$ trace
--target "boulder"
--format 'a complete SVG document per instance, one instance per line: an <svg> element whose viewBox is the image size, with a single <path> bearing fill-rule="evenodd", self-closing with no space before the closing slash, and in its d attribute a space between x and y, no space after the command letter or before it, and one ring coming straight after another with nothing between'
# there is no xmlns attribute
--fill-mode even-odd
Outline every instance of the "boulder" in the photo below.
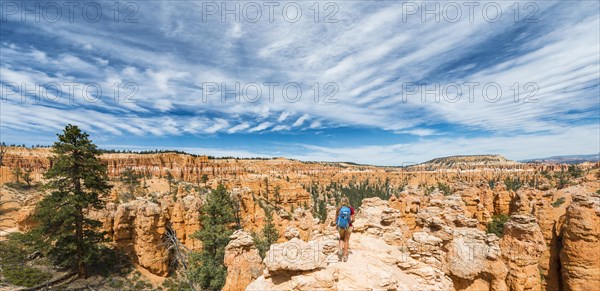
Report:
<svg viewBox="0 0 600 291"><path fill-rule="evenodd" d="M264 268L262 260L251 236L251 235L243 230L238 230L230 236L231 240L225 249L224 263L227 268L227 276L225 284L222 290L234 291L235 290L244 290L247 285L261 275Z"/></svg>
<svg viewBox="0 0 600 291"><path fill-rule="evenodd" d="M295 271L308 271L323 267L325 262L325 257L322 253L319 243L314 241L305 242L297 238L293 238L289 241L284 243L270 245L271 246L265 257L264 262L268 271L272 273Z"/></svg>
<svg viewBox="0 0 600 291"><path fill-rule="evenodd" d="M288 226L285 231L284 233L284 237L288 240L290 240L294 238L300 238L300 232L296 228L292 226Z"/></svg>
<svg viewBox="0 0 600 291"><path fill-rule="evenodd" d="M475 228L458 228L453 230L452 236L452 240L446 247L448 249L446 265L449 273L453 276L457 289L464 289L477 290L483 286L488 286L490 290L508 290L504 280L507 274L507 269L504 263L500 259L500 248L498 244L498 238L492 234L489 235Z"/></svg>

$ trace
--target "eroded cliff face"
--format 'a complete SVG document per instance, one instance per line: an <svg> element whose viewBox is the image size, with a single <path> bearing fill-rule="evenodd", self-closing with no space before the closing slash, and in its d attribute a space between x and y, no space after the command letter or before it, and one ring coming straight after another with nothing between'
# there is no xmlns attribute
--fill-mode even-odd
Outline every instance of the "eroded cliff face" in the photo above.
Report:
<svg viewBox="0 0 600 291"><path fill-rule="evenodd" d="M166 199L155 202L141 199L121 204L108 203L105 209L90 213L91 217L101 221L103 225L103 229L118 248L126 252L135 263L145 268L154 274L165 277L168 273L171 260L171 255L165 245L167 241L165 236L168 225L174 230L180 242L191 250L197 250L201 248L201 242L189 237L202 226L199 219L201 202L200 198L192 196L187 196L176 202Z"/></svg>
<svg viewBox="0 0 600 291"><path fill-rule="evenodd" d="M495 235L489 235L477 228L477 221L464 223L466 207L457 198L440 195L433 195L431 205L422 210L422 217L417 219L421 226L419 231L412 231L401 221L401 211L391 208L389 202L376 198L365 199L358 210L354 232L351 237L349 258L347 262L341 262L335 252L337 248L337 238L334 227L326 228L322 234L316 235L308 242L293 239L285 243L272 245L264 261L266 268L265 273L249 285L246 290L337 290L360 289L404 290L508 290L505 280L508 270L502 259L499 240Z"/></svg>
<svg viewBox="0 0 600 291"><path fill-rule="evenodd" d="M378 198L366 198L358 209L350 246L351 252L348 262L340 262L335 252L337 245L335 229L331 224L309 242L294 240L273 246L264 261L266 268L265 274L249 285L247 290L274 290L289 289L310 290L315 289L336 290L373 288L391 290L509 290L505 279L510 270L503 260L499 238L478 229L478 221L473 218L459 196L431 195L421 202L423 207L418 210L411 210L413 203L403 203L402 201L414 201L408 192L400 197L385 201ZM405 224L401 217L414 214L415 223L412 228ZM291 255L283 250L292 249L298 250ZM523 270L513 270L513 274L520 276ZM390 207L399 204L403 210Z"/></svg>
<svg viewBox="0 0 600 291"><path fill-rule="evenodd" d="M565 290L600 290L600 253L600 195L596 194L582 194L573 196L573 203L568 207L564 225L562 228L562 248L560 252L560 257L563 286Z"/></svg>
<svg viewBox="0 0 600 291"><path fill-rule="evenodd" d="M131 202L119 204L108 203L105 209L91 213L90 216L102 222L104 230L113 241L117 248L124 250L133 260L137 264L158 276L166 276L169 272L172 256L167 249L165 236L168 226L174 231L179 241L187 248L192 251L201 249L202 244L200 240L191 238L192 234L200 229L202 225L200 217L201 213L202 198L191 195L180 198L176 202L169 198L165 198L154 202L140 198ZM226 251L225 262L232 274L239 274L232 279L227 287L231 290L240 290L239 286L258 276L248 276L247 271L256 274L256 270L260 269L261 261L251 237L245 232L237 232L232 236L232 240ZM273 218L281 240L285 242L290 227L296 231L294 237L302 237L307 239L312 233L315 222L311 213L299 207L291 214L274 212Z"/></svg>
<svg viewBox="0 0 600 291"><path fill-rule="evenodd" d="M434 193L425 200L416 215L416 221L419 231L409 233L411 238L405 243L411 258L418 260L432 267L440 270L450 278L455 290L507 290L505 279L508 270L502 260L498 237L492 234L487 234L480 229L476 214L471 213L461 197L457 195L445 196L439 193Z"/></svg>
<svg viewBox="0 0 600 291"><path fill-rule="evenodd" d="M542 254L547 251L545 241L540 228L534 216L528 215L517 214L512 216L505 226L503 236L500 242L500 246L502 253L502 257L508 269L506 281L509 290L541 290L541 282L540 273L538 269L538 261Z"/></svg>
<svg viewBox="0 0 600 291"><path fill-rule="evenodd" d="M582 190L577 187L573 187L562 190L559 190L551 193L543 192L540 197L535 198L535 203L532 208L531 213L536 219L544 238L547 247L547 251L543 252L539 260L539 270L542 277L541 284L543 290L559 290L561 287L561 281L559 253L561 248L561 238L562 240L561 230L563 226L566 209L570 203L572 193L580 192ZM565 200L563 204L553 206L552 202L560 199Z"/></svg>
<svg viewBox="0 0 600 291"><path fill-rule="evenodd" d="M192 250L201 249L201 242L189 237L201 227L200 210L205 192L223 182L240 204L240 222L245 231L235 233L226 251L225 263L228 269L226 290L261 289L318 289L339 290L357 286L380 289L465 290L578 290L591 288L599 279L599 196L594 194L598 189L597 170L573 182L573 186L558 190L540 174L541 170L564 170L565 166L513 164L494 158L495 163L459 164L458 168L437 172L418 172L416 168L404 170L340 164L304 163L282 159L262 160L209 159L178 154L108 154L101 157L108 165L115 188L109 197L103 197L107 202L106 209L89 214L101 221L116 246L126 251L133 261L156 275L166 276L169 270L170 255L163 244L167 226L174 228L179 240ZM388 201L370 197L354 207L358 210L348 263L338 262L336 254L335 206L329 205L326 221L322 223L312 215L313 199L306 189L310 184L324 188L333 182L345 185L367 180L371 183L387 183L391 189L398 189ZM2 214L13 220L2 220L4 228L30 229L33 225L31 214L43 192L18 193L3 186L1 201L17 200L4 204L9 211ZM46 149L10 151L6 166L2 168L2 182L13 181L8 169L13 166L34 167L37 181L49 166L49 153ZM273 247L269 257L262 262L248 232L261 230L265 223L264 205L274 208L273 219L279 234L279 245ZM117 180L121 171L129 167L148 175L143 182L148 189L124 204L117 201L124 187ZM485 232L491 217L500 214L511 215L501 239ZM506 177L517 177L531 184L513 192L503 182ZM295 248L305 254L290 262L282 250ZM173 191L169 191L165 173L172 172L178 182ZM453 189L446 195L439 190L425 190L442 182ZM206 184L197 179L205 174L209 177ZM318 254L322 259L311 259L310 254ZM444 168L437 162L436 169Z"/></svg>
<svg viewBox="0 0 600 291"><path fill-rule="evenodd" d="M506 223L502 239L481 229L481 209L488 211L486 207L474 207L467 201L476 201L475 196L487 197L492 192L471 190L471 195L445 195L435 192L427 196L408 190L388 201L375 198L365 199L359 208L350 246L351 251L348 263L340 262L335 253L337 238L333 224L329 223L307 242L295 240L272 246L268 257L263 262L266 267L265 273L249 285L247 290L315 289L340 290L347 288L410 289L467 290L588 290L598 279L599 233L600 195L580 194L597 187L593 181L549 193L525 189L513 193L510 203L510 220ZM500 209L496 209L488 197L487 203L493 213L502 213ZM299 250L290 256L282 250L292 249ZM569 206L572 194L574 203ZM371 252L373 248L380 251ZM565 217L565 209L569 209Z"/></svg>

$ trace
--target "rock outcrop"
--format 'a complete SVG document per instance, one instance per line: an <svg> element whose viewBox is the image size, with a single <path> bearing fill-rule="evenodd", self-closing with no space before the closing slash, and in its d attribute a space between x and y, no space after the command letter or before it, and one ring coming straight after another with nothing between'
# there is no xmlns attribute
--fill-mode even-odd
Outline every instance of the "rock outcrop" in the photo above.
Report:
<svg viewBox="0 0 600 291"><path fill-rule="evenodd" d="M528 215L513 215L505 226L503 236L500 242L500 246L502 251L502 257L508 268L506 283L510 290L541 290L541 279L538 267L538 262L543 252L547 251L545 241L541 230L536 221L535 217Z"/></svg>
<svg viewBox="0 0 600 291"><path fill-rule="evenodd" d="M224 263L227 268L227 276L225 284L222 290L229 291L244 290L246 286L261 275L264 268L262 260L250 234L242 230L238 230L231 235L231 240L225 249Z"/></svg>
<svg viewBox="0 0 600 291"><path fill-rule="evenodd" d="M600 253L600 195L596 194L588 194L584 195L574 195L573 202L567 209L566 220L562 229L563 233L562 243L563 247L560 253L560 260L562 267L562 278L564 290L600 290Z"/></svg>
<svg viewBox="0 0 600 291"><path fill-rule="evenodd" d="M487 188L481 189L477 187L466 187L460 190L455 193L462 198L462 200L465 204L467 210L471 216L470 218L474 218L478 221L480 229L485 229L486 224L489 220L494 212L494 208L493 204L494 198L494 194L492 190Z"/></svg>
<svg viewBox="0 0 600 291"><path fill-rule="evenodd" d="M198 197L188 196L177 202L165 199L156 203L143 199L139 199L126 203L120 204L108 203L104 209L90 213L91 217L102 222L104 230L113 241L118 248L124 250L132 260L155 275L165 276L169 273L170 257L169 252L165 246L165 235L168 224L174 230L180 242L190 249L195 250L201 248L201 242L188 237L200 228L199 209L201 202Z"/></svg>
<svg viewBox="0 0 600 291"><path fill-rule="evenodd" d="M250 289L363 289L478 290L591 290L600 279L600 220L600 198L597 194L600 162L578 166L584 171L581 177L569 177L571 185L557 190L556 171L569 172L567 165L527 164L512 162L498 156L474 156L442 158L409 168L389 168L341 163L308 163L284 159L216 159L179 153L108 153L101 156L102 162L106 164L114 187L112 193L103 198L107 203L105 209L88 214L101 222L113 243L129 255L133 262L162 277L169 273L170 255L163 244L167 229L171 228L187 249L201 249L201 242L189 236L201 228L200 207L205 193L220 183L225 185L239 205L240 224L248 232L260 232L266 221L265 208L271 211L280 238L263 263L248 233L236 232L226 250L225 263L228 269L226 290L242 290L250 283ZM339 262L336 256L337 234L334 225L334 200L340 188L358 186L387 188L391 198L387 201L376 198L366 198L357 210L348 263ZM6 231L27 231L35 225L32 215L35 203L48 193L33 189L22 191L6 183L0 190L0 240ZM43 172L51 167L51 152L45 148L29 149L11 146L4 156L0 184L15 181L11 170L18 167L31 171L35 182L43 182ZM121 197L126 188L117 179L127 167L144 176L141 188L129 197ZM502 239L484 232L494 214L511 215ZM323 224L311 214L317 198L327 202L327 217ZM440 190L442 184L452 190L447 193ZM173 174L174 180L164 179L167 172Z"/></svg>
<svg viewBox="0 0 600 291"><path fill-rule="evenodd" d="M402 211L389 207L389 203L378 198L365 198L356 215L355 230L350 239L350 254L347 262L340 262L335 252L337 248L337 238L332 228L307 243L294 238L290 241L282 244L273 245L264 261L266 268L265 274L249 285L247 290L337 290L360 289L395 290L508 290L505 280L509 271L503 261L498 237L477 229L477 220L468 218L469 212L458 196L433 195L429 197L428 206L417 211L417 222L421 226L419 231L411 232L402 221Z"/></svg>
<svg viewBox="0 0 600 291"><path fill-rule="evenodd" d="M558 290L560 287L560 266L559 254L561 247L561 232L567 207L570 203L571 197L569 189L557 191L553 193L543 193L535 199L536 202L531 212L535 217L545 239L548 250L542 253L539 262L540 275L542 276L541 284L543 290ZM553 206L551 203L562 200L566 201L562 204Z"/></svg>
<svg viewBox="0 0 600 291"><path fill-rule="evenodd" d="M408 228L401 218L401 213L399 210L389 207L389 202L376 197L364 199L356 215L356 219L353 225L355 233L366 233L381 238L389 244L400 245L404 242L405 237L409 237L409 230Z"/></svg>
<svg viewBox="0 0 600 291"><path fill-rule="evenodd" d="M447 196L438 193L430 195L416 214L416 222L421 230L412 233L412 238L406 243L411 257L433 267L438 268L451 278L455 289L460 290L508 290L504 281L508 270L501 259L499 240L495 235L487 234L478 228L480 225L470 212L461 197L455 194Z"/></svg>
<svg viewBox="0 0 600 291"><path fill-rule="evenodd" d="M452 235L452 239L446 246L448 253L445 264L448 269L448 273L452 276L456 290L492 290L497 291L504 290L508 290L505 281L506 276L508 271L501 259L501 253L498 238L493 234L487 234L475 228L458 228L453 230Z"/></svg>
<svg viewBox="0 0 600 291"><path fill-rule="evenodd" d="M265 257L265 261L266 269L271 273L279 273L283 271L308 271L323 267L325 263L326 256L322 252L322 246L320 245L320 241L313 241L305 242L297 238L294 238L285 243L271 245L271 246Z"/></svg>
<svg viewBox="0 0 600 291"><path fill-rule="evenodd" d="M392 196L389 201L389 206L400 211L401 218L403 222L408 226L409 231L415 231L419 229L416 222L416 215L419 211L424 200L425 200L423 196L413 192L409 190L405 190L397 196Z"/></svg>
<svg viewBox="0 0 600 291"><path fill-rule="evenodd" d="M265 259L265 263L267 268L265 274L250 284L245 290L385 290L448 290L452 288L452 281L441 271L409 257L407 253L402 253L399 248L389 245L382 239L369 234L355 234L352 238L350 257L347 262L340 262L335 252L337 241L324 237L304 244L294 239L289 242L273 245ZM285 249L298 250L286 254ZM288 261L283 264L282 260Z"/></svg>

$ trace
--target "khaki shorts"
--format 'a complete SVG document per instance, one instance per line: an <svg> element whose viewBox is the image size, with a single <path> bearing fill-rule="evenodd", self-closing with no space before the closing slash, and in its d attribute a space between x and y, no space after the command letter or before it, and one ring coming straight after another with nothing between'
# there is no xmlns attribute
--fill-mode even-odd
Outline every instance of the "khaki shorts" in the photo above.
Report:
<svg viewBox="0 0 600 291"><path fill-rule="evenodd" d="M338 228L338 231L340 240L345 237L346 233L348 236L349 237L352 232L353 228L354 227L350 226L346 229L340 228Z"/></svg>

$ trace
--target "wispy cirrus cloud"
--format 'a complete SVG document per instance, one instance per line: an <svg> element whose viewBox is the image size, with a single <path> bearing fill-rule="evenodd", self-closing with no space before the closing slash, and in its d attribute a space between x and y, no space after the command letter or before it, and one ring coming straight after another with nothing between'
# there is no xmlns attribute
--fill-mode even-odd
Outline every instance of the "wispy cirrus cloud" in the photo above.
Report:
<svg viewBox="0 0 600 291"><path fill-rule="evenodd" d="M0 80L6 100L0 110L2 135L18 141L41 135L50 136L69 122L78 124L109 142L113 136L132 137L131 141L155 145L168 137L190 140L211 135L234 144L227 136L262 139L267 143L285 141L297 137L316 147L312 155L300 155L290 149L281 153L307 158L338 159L336 154L323 148L343 148L345 160L362 160L364 156L385 164L391 143L403 149L418 145L465 141L475 149L489 147L489 141L529 140L532 145L543 141L551 149L572 148L572 152L597 150L599 125L600 18L597 3L535 2L537 22L526 23L512 16L509 2L496 3L505 14L499 21L493 22L481 17L483 2L474 8L474 19L465 16L453 23L420 13L423 6L436 2L337 2L336 23L315 22L312 17L303 17L297 24L281 20L270 22L265 16L255 23L228 21L222 22L220 16L202 20L202 2L152 2L136 2L138 23L115 22L107 15L98 23L84 21L47 23L9 18L2 26ZM581 147L563 143L565 130L581 135L568 137L584 141ZM422 159L425 155L392 147L389 155L402 154ZM498 152L518 151L507 144L498 147ZM376 150L376 157L352 149ZM500 99L493 102L495 91L497 87L503 91ZM294 100L297 85L302 89L301 99ZM418 10L407 15L406 7L414 4ZM80 87L72 91L64 83L78 83ZM42 84L46 95L42 96L34 84ZM538 150L532 146L523 150L532 155ZM96 84L87 92L81 91L86 84ZM47 84L61 84L58 91ZM26 102L21 101L22 91L28 97ZM299 2L309 12L309 3ZM204 140L206 149L214 141ZM478 84L471 92L468 84ZM253 101L258 91L263 97Z"/></svg>

